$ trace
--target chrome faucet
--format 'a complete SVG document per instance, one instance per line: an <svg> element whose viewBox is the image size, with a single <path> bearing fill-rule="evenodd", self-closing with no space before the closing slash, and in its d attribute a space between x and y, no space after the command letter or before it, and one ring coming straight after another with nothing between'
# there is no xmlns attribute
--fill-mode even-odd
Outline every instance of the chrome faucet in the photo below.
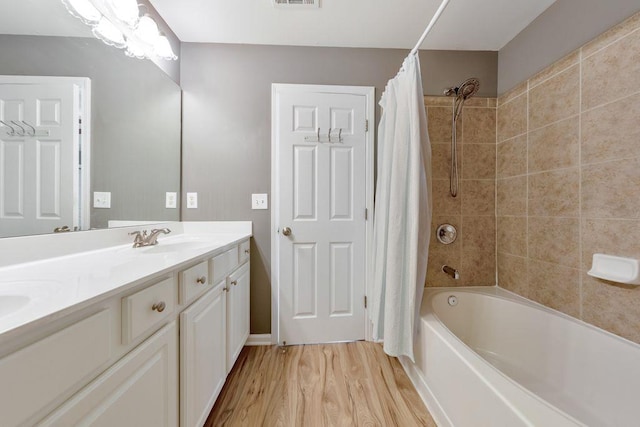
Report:
<svg viewBox="0 0 640 427"><path fill-rule="evenodd" d="M167 234L171 232L171 230L167 228L161 229L152 229L149 235L147 230L139 231L134 231L128 234L135 237L133 244L133 248L137 248L141 247L150 246L158 244L157 238L161 234Z"/></svg>
<svg viewBox="0 0 640 427"><path fill-rule="evenodd" d="M458 280L459 278L459 274L458 270L446 265L443 265L441 270L455 280Z"/></svg>

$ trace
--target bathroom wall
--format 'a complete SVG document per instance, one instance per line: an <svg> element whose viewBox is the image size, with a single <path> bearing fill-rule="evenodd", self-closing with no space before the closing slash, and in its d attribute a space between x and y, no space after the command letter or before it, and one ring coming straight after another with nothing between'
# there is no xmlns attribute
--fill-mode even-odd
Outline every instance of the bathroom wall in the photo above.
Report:
<svg viewBox="0 0 640 427"><path fill-rule="evenodd" d="M586 274L590 267L593 252L640 258L640 86L634 84L640 74L640 15L639 12L498 98L497 119L497 180L498 282L500 286L634 341L640 343L640 289L594 279Z"/></svg>
<svg viewBox="0 0 640 427"><path fill-rule="evenodd" d="M498 91L500 95L584 44L598 35L640 10L640 2L636 0L557 0L544 12L499 51Z"/></svg>
<svg viewBox="0 0 640 427"><path fill-rule="evenodd" d="M254 225L254 236L252 240L251 299L251 333L266 333L270 331L271 301L270 260L270 210L250 210L251 193L270 193L271 137L271 83L295 83L375 86L378 100L387 81L395 75L408 51L397 49L364 49L206 44L186 43L182 45L181 84L183 91L183 192L198 192L199 209L186 209L183 199L182 220L252 220ZM420 53L426 94L441 94L444 89L474 75L482 80L480 96L496 96L497 52L471 52L425 51Z"/></svg>
<svg viewBox="0 0 640 427"><path fill-rule="evenodd" d="M449 188L450 161L452 129L453 98L425 96L432 153L433 180L432 191L433 208L432 235L430 244L426 286L464 286L477 285L492 286L496 284L495 269L496 234L495 211L496 135L496 98L471 98L466 101L462 115L458 118L457 135L458 140L459 190L456 199L450 195ZM435 229L442 223L451 223L458 229L458 238L451 245L444 245L435 239ZM448 265L458 270L460 275L459 280L455 280L442 272L442 265Z"/></svg>

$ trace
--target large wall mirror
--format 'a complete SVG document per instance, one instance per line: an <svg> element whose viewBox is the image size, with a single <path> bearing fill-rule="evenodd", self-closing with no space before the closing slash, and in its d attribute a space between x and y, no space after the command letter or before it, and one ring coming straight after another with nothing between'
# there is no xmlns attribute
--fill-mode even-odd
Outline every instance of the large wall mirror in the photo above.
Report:
<svg viewBox="0 0 640 427"><path fill-rule="evenodd" d="M151 61L132 58L94 38L87 27L69 14L60 0L0 0L0 121L0 202L0 238L59 231L65 226L84 230L108 227L110 221L172 221L180 219L180 187L181 89L175 82ZM63 122L67 110L72 116L70 125L78 149L65 149L67 131ZM66 203L75 203L77 222L56 221L56 215L69 211ZM89 123L77 124L77 112L88 99ZM167 207L167 193L176 193L176 208ZM109 193L110 200L105 200L101 193ZM83 150L83 144L88 142L90 150ZM88 172L88 179L84 182L81 175Z"/></svg>

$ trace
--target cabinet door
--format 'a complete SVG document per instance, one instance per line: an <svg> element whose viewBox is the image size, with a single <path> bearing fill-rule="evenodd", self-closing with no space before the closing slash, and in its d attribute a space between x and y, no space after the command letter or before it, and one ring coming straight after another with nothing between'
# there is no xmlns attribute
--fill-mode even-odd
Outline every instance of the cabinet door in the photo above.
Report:
<svg viewBox="0 0 640 427"><path fill-rule="evenodd" d="M227 298L227 373L231 370L249 335L250 321L249 307L250 303L250 285L249 264L248 262L227 278L227 287L229 290Z"/></svg>
<svg viewBox="0 0 640 427"><path fill-rule="evenodd" d="M177 379L178 370L177 353L177 327L173 321L140 345L42 421L39 425L49 426L138 427L142 426L169 427L178 426Z"/></svg>
<svg viewBox="0 0 640 427"><path fill-rule="evenodd" d="M226 354L225 335L226 327L225 296L223 290L226 282L223 281L180 315L181 385L181 427L202 426L214 404L217 397L224 384L226 377Z"/></svg>

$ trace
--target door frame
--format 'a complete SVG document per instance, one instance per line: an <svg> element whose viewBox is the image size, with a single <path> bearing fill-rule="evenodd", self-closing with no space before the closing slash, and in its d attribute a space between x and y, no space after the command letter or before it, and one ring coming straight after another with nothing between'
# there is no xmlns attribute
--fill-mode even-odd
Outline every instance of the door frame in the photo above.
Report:
<svg viewBox="0 0 640 427"><path fill-rule="evenodd" d="M365 134L365 144L366 160L365 173L366 187L365 204L368 214L365 227L365 270L364 275L366 296L372 295L371 284L369 280L370 260L373 230L374 185L375 121L375 87L367 86L349 86L290 84L272 83L271 124L271 244L271 342L276 345L279 341L279 294L280 290L279 281L279 235L278 231L280 194L279 193L279 145L277 119L277 109L279 95L288 92L310 92L330 94L342 94L357 95L365 97L365 117L368 122L368 128ZM373 338L372 331L372 325L367 304L364 311L365 321L365 339L370 342Z"/></svg>
<svg viewBox="0 0 640 427"><path fill-rule="evenodd" d="M73 222L79 221L73 226L78 226L80 231L89 229L90 221L91 191L90 193L91 139L91 79L87 77L32 76L0 75L0 84L72 84L77 86L80 92L78 109L79 117L82 121L80 128L82 132L74 139L75 149L74 168L80 168L80 174L75 174L79 179L78 185L79 193L74 195Z"/></svg>

